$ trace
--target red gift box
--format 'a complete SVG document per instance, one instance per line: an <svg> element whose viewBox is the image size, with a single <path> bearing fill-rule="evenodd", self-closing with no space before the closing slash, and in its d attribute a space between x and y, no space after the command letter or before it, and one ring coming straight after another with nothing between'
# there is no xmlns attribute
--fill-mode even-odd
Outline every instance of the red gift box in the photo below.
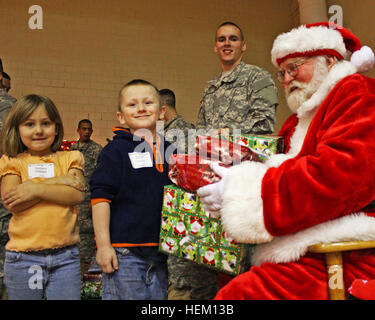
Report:
<svg viewBox="0 0 375 320"><path fill-rule="evenodd" d="M210 164L215 162L222 166L229 167L229 165L226 165L219 161L203 158L196 155L174 154L176 155L172 155L169 161L169 177L173 183L188 191L194 192L201 187L218 181L222 178L216 174L211 168Z"/></svg>
<svg viewBox="0 0 375 320"><path fill-rule="evenodd" d="M260 162L261 160L259 153L246 146L223 139L217 138L210 136L199 136L199 134L196 138L195 148L196 152L199 156L208 158L214 160L220 161L225 164L238 164L243 161L249 160L256 161Z"/></svg>

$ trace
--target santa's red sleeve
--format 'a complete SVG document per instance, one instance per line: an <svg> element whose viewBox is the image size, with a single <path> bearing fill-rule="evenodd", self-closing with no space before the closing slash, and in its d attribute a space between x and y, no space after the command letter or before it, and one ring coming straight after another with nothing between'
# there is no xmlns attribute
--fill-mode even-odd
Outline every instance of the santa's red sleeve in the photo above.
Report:
<svg viewBox="0 0 375 320"><path fill-rule="evenodd" d="M337 84L320 106L308 127L300 152L291 158L287 157L275 166L268 164L248 162L230 168L223 195L223 207L221 211L222 222L226 231L238 242L253 243L269 242L275 237L291 234L310 227L357 212L370 203L375 197L375 125L375 80L359 75L354 75L346 78ZM294 128L289 128L288 133Z"/></svg>
<svg viewBox="0 0 375 320"><path fill-rule="evenodd" d="M375 280L366 281L366 280L357 279L355 280L354 280L351 286L348 291L353 296L359 299L366 300L375 300Z"/></svg>

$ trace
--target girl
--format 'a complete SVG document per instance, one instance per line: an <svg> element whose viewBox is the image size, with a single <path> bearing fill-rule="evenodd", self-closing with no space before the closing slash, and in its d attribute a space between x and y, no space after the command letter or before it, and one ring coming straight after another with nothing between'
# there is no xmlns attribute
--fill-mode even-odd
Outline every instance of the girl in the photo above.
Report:
<svg viewBox="0 0 375 320"><path fill-rule="evenodd" d="M4 272L4 280L9 299L80 299L80 276L79 253L76 245L79 240L76 209L75 205L83 201L85 186L83 175L83 157L79 151L57 151L61 146L63 135L62 121L54 103L47 97L36 95L28 95L23 97L14 104L4 124L2 150L4 154L0 161L1 195L4 205L12 214L8 231L10 239L6 245Z"/></svg>

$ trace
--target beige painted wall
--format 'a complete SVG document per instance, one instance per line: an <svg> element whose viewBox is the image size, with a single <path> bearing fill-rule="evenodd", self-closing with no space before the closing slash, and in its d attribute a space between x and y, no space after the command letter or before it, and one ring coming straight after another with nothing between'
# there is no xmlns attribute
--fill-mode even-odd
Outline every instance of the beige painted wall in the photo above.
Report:
<svg viewBox="0 0 375 320"><path fill-rule="evenodd" d="M270 63L269 54L273 39L277 34L290 28L290 0L233 0L229 2L218 0L121 0L62 0L36 1L18 0L8 1L0 0L0 26L2 43L0 53L6 71L11 75L13 88L10 93L16 97L29 93L45 94L52 98L61 112L66 130L66 139L76 139L76 124L82 118L90 118L94 124L93 138L104 145L106 137L112 137L111 127L118 124L115 118L118 92L122 84L134 78L144 78L153 82L160 88L168 87L175 91L177 98L177 108L184 117L192 122L196 121L200 100L206 81L217 75L220 70L217 58L213 52L213 42L216 26L226 20L233 20L243 28L248 44L248 51L245 55L246 62L262 66L274 73L274 69ZM29 30L28 21L31 16L28 12L29 6L37 4L43 8L44 22L42 30Z"/></svg>
<svg viewBox="0 0 375 320"><path fill-rule="evenodd" d="M112 137L111 127L118 124L115 118L118 92L122 84L134 78L143 78L155 83L160 88L168 87L175 91L177 98L177 108L186 119L195 123L205 82L220 73L218 60L213 51L213 40L217 25L226 20L232 20L243 28L248 47L244 57L245 62L265 67L272 75L276 71L270 62L270 50L275 37L295 25L298 14L294 0L234 0L230 1L212 0L106 0L16 0L10 1L0 0L0 26L2 43L0 53L6 71L11 75L13 88L10 93L16 97L29 93L38 93L47 95L55 101L63 117L67 139L76 139L76 123L82 118L90 118L94 124L93 139L104 145L106 138ZM373 32L375 22L370 15L374 10L375 0L336 0L327 3L343 5L344 13L344 23L360 36L362 41L375 47ZM28 21L31 16L28 12L29 6L37 4L43 8L44 22L42 30L29 30ZM289 113L281 87L279 86L280 105L277 114L277 131Z"/></svg>
<svg viewBox="0 0 375 320"><path fill-rule="evenodd" d="M363 0L359 1L351 0L327 0L327 6L337 5L341 6L343 14L343 26L353 32L361 41L362 45L366 45L370 47L375 51L375 21L374 17L375 7L375 0ZM366 73L365 76L375 77L375 68Z"/></svg>

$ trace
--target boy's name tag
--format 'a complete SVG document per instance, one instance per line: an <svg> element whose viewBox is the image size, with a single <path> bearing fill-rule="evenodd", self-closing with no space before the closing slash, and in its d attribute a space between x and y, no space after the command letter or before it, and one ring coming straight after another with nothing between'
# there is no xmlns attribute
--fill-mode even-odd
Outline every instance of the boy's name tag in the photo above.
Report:
<svg viewBox="0 0 375 320"><path fill-rule="evenodd" d="M150 153L146 152L142 153L143 152L134 152L128 154L132 165L134 169L136 169L148 167L153 167L152 159L151 158Z"/></svg>
<svg viewBox="0 0 375 320"><path fill-rule="evenodd" d="M42 163L40 164L29 164L28 167L28 173L29 179L38 178L51 178L55 176L54 171L54 164L52 163Z"/></svg>

